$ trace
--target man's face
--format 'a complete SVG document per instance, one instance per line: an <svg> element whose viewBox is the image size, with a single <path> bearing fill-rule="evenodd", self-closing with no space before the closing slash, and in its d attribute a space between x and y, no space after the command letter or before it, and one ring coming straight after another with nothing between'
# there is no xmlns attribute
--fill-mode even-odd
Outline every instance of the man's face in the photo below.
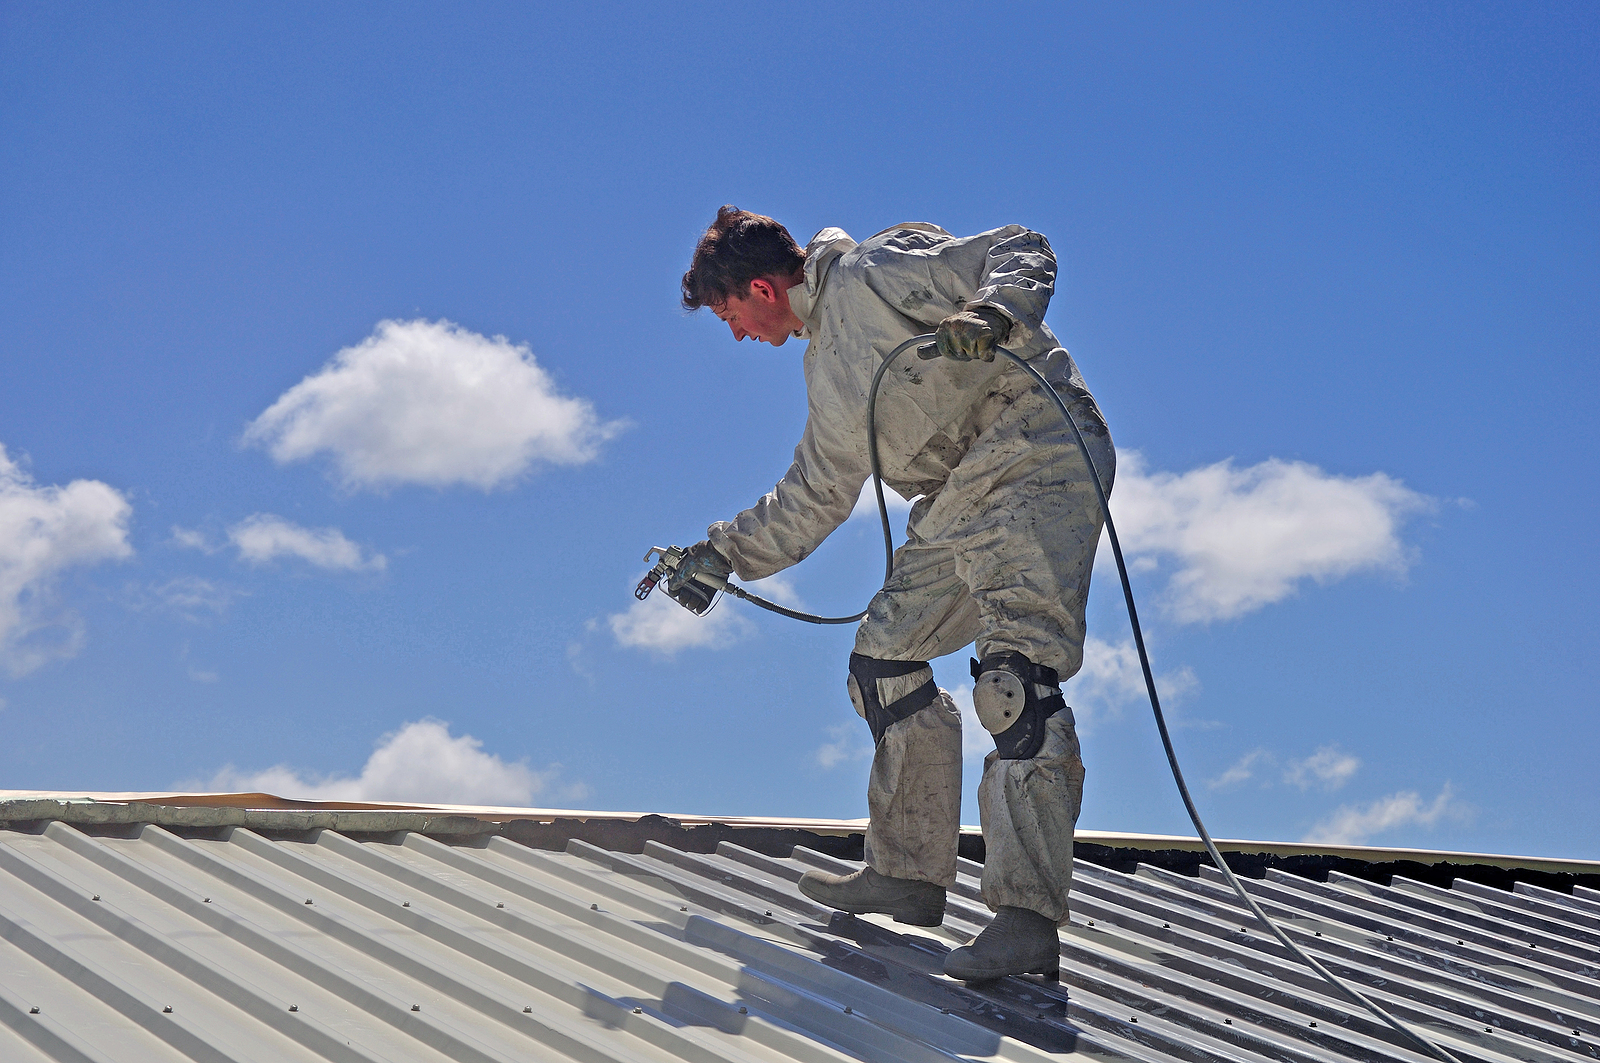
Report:
<svg viewBox="0 0 1600 1063"><path fill-rule="evenodd" d="M791 311L786 289L766 279L758 279L751 282L747 294L742 297L731 296L723 303L712 308L719 319L727 323L736 340L752 339L766 342L774 346L781 346L804 325Z"/></svg>

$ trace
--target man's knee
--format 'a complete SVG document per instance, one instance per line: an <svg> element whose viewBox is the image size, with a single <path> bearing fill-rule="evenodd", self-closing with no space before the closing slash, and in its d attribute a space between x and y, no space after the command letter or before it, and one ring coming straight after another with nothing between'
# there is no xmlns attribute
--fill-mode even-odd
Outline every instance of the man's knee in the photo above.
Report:
<svg viewBox="0 0 1600 1063"><path fill-rule="evenodd" d="M883 660L852 652L849 662L848 690L856 711L867 721L875 744L880 743L889 727L928 706L937 699L939 691L928 662Z"/></svg>
<svg viewBox="0 0 1600 1063"><path fill-rule="evenodd" d="M1044 743L1050 718L1065 708L1056 670L1034 663L1024 654L1013 651L1002 651L971 662L971 673L975 681L973 699L975 712L980 722L994 738L999 758L1003 760L1026 760L1037 755Z"/></svg>

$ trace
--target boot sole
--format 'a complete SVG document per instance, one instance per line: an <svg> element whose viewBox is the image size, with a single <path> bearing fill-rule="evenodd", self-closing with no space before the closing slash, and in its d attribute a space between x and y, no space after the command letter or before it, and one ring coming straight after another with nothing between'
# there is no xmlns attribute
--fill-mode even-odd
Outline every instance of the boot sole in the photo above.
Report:
<svg viewBox="0 0 1600 1063"><path fill-rule="evenodd" d="M925 927L936 927L942 925L945 910L943 906L936 910L927 908L923 910L883 907L874 907L867 905L852 905L836 903L817 895L801 887L800 892L809 899L834 910L856 915L865 914L883 914L891 916L896 923Z"/></svg>
<svg viewBox="0 0 1600 1063"><path fill-rule="evenodd" d="M1042 976L1047 981L1060 981L1059 965L1036 967L1032 969L1017 971L1008 970L1002 971L985 971L979 972L969 968L964 971L953 971L947 968L944 973L951 978L968 982L983 982L996 981L1007 976L1036 975Z"/></svg>

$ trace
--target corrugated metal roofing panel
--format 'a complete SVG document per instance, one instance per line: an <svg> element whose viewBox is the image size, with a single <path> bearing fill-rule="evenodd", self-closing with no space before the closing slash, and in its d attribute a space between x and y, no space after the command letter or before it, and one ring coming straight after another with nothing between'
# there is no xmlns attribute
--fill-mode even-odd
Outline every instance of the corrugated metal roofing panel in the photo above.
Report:
<svg viewBox="0 0 1600 1063"><path fill-rule="evenodd" d="M637 812L384 802L316 801L286 798L266 793L38 791L0 790L0 824L9 819L59 819L80 824L152 822L167 825L225 825L293 829L321 826L339 830L416 829L430 834L469 833L486 828L469 824L555 823L636 825L644 819L679 827L770 828L829 836L862 835L869 821L685 814L645 814ZM1446 865L1456 868L1503 868L1585 878L1600 882L1600 862L1517 855L1216 838L1222 852L1288 858L1302 857L1337 858L1360 864ZM1110 850L1205 853L1199 837L1078 829L1076 839L1079 849L1098 846ZM395 812L395 827L347 826L343 824L373 819L378 812ZM981 837L978 826L963 826L964 841ZM327 814L317 822L294 822L315 813ZM1588 889L1587 894L1600 898L1600 891Z"/></svg>
<svg viewBox="0 0 1600 1063"><path fill-rule="evenodd" d="M103 1060L635 1060L1039 1059L1068 1052L1108 1060L1207 1062L1424 1059L1285 955L1211 873L1194 879L1145 865L1132 874L1078 861L1072 924L1062 930L1062 983L1019 977L975 988L942 977L942 956L986 924L974 863L963 861L944 927L925 930L825 911L799 895L794 883L805 869L856 866L802 848L783 860L724 843L715 854L693 854L653 842L634 855L573 841L564 853L532 849L499 836L347 835L330 830L266 833L245 829L81 828L57 821L33 830L0 830L0 1061ZM1329 967L1468 1060L1552 1062L1600 1058L1600 901L1528 886L1511 893L1460 881L1450 890L1399 879L1386 886L1334 873L1325 884L1271 870L1247 888Z"/></svg>

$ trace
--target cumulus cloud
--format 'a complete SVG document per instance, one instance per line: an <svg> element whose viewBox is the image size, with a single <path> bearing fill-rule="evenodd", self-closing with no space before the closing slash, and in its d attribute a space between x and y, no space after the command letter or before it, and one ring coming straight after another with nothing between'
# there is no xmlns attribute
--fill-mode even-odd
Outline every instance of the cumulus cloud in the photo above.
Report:
<svg viewBox="0 0 1600 1063"><path fill-rule="evenodd" d="M842 764L872 759L874 748L870 740L870 733L862 722L858 721L829 726L826 731L830 739L814 752L814 761L824 769L831 769Z"/></svg>
<svg viewBox="0 0 1600 1063"><path fill-rule="evenodd" d="M1275 779L1304 791L1316 788L1328 793L1343 787L1362 766L1359 758L1343 750L1335 743L1320 747L1307 757L1282 761L1278 755L1265 748L1258 748L1245 754L1218 777L1207 781L1207 786L1212 789L1228 789L1258 777L1263 788L1271 788Z"/></svg>
<svg viewBox="0 0 1600 1063"><path fill-rule="evenodd" d="M1472 809L1455 799L1451 785L1447 782L1432 802L1426 802L1414 791L1399 792L1363 805L1343 805L1313 826L1301 841L1328 844L1362 844L1382 833L1409 826L1433 827L1441 818L1464 819L1470 815Z"/></svg>
<svg viewBox="0 0 1600 1063"><path fill-rule="evenodd" d="M1310 757L1289 762L1283 776L1285 782L1303 791L1316 787L1329 792L1339 789L1357 772L1361 763L1358 758L1342 750L1336 745L1326 745L1316 750Z"/></svg>
<svg viewBox="0 0 1600 1063"><path fill-rule="evenodd" d="M214 553L217 548L211 544L203 532L197 529L186 529L174 524L170 530L172 540L176 545L189 549L194 549L208 554Z"/></svg>
<svg viewBox="0 0 1600 1063"><path fill-rule="evenodd" d="M188 620L199 622L225 614L234 598L245 592L221 586L203 578L191 576L180 576L159 584L150 585L145 592L137 596L147 601L153 598L156 603L177 613Z"/></svg>
<svg viewBox="0 0 1600 1063"><path fill-rule="evenodd" d="M387 563L384 555L371 553L348 539L336 528L309 529L272 514L254 514L228 529L228 538L238 550L241 559L254 564L264 564L280 557L298 558L317 567L339 571L382 571Z"/></svg>
<svg viewBox="0 0 1600 1063"><path fill-rule="evenodd" d="M873 523L879 522L879 511L873 482L869 476L858 497L857 501L848 519L853 520L863 520ZM892 525L897 519L904 520L909 513L913 502L902 497L886 484L884 488L885 503Z"/></svg>
<svg viewBox="0 0 1600 1063"><path fill-rule="evenodd" d="M382 321L363 343L340 350L322 370L289 389L245 429L244 442L265 447L280 464L328 454L340 482L348 488L380 489L402 483L443 487L460 483L488 490L523 476L536 461L572 466L595 459L600 444L620 430L620 422L601 423L589 401L562 394L526 345L515 345L503 336L485 337L447 321Z"/></svg>
<svg viewBox="0 0 1600 1063"><path fill-rule="evenodd" d="M560 782L560 764L534 771L525 761L509 762L483 750L481 741L470 735L451 736L448 724L434 718L405 723L398 731L383 735L358 776L319 776L282 765L251 773L228 765L203 782L179 786L215 792L264 792L299 800L396 802L483 805L530 806L536 797L547 794L568 802L582 799L590 792L583 783Z"/></svg>
<svg viewBox="0 0 1600 1063"><path fill-rule="evenodd" d="M1114 644L1089 635L1085 641L1082 667L1077 675L1063 684L1063 692L1074 713L1080 732L1089 733L1101 719L1118 716L1127 702L1144 702L1147 696L1136 647L1130 638ZM1174 671L1155 675L1157 689L1164 709L1174 706L1199 687L1199 682L1191 669L1185 666Z"/></svg>
<svg viewBox="0 0 1600 1063"><path fill-rule="evenodd" d="M64 486L40 486L8 456L5 447L0 444L0 662L14 675L24 674L51 660L72 656L82 646L82 622L70 612L52 607L54 580L67 569L127 558L133 554L127 538L132 506L120 492L100 481L76 480Z"/></svg>
<svg viewBox="0 0 1600 1063"><path fill-rule="evenodd" d="M1179 622L1202 622L1233 618L1288 597L1307 579L1326 584L1361 571L1405 572L1409 562L1399 534L1408 516L1433 508L1434 502L1381 472L1355 478L1330 474L1311 464L1273 459L1239 470L1228 460L1179 474L1148 471L1137 451L1121 453L1112 505L1125 551L1142 567L1154 568L1171 561L1176 567L1166 589L1166 607Z"/></svg>
<svg viewBox="0 0 1600 1063"><path fill-rule="evenodd" d="M734 600L724 595L708 613L698 616L681 606L659 588L648 599L633 602L626 611L608 616L608 624L616 641L622 646L642 649L668 659L685 649L722 649L732 645L753 632L755 627ZM792 608L800 608L798 597L786 580L777 575L742 585L761 596Z"/></svg>
<svg viewBox="0 0 1600 1063"><path fill-rule="evenodd" d="M1274 763L1276 759L1268 750L1259 748L1244 755L1219 776L1206 782L1209 789L1227 789L1241 784L1253 778L1260 762Z"/></svg>

